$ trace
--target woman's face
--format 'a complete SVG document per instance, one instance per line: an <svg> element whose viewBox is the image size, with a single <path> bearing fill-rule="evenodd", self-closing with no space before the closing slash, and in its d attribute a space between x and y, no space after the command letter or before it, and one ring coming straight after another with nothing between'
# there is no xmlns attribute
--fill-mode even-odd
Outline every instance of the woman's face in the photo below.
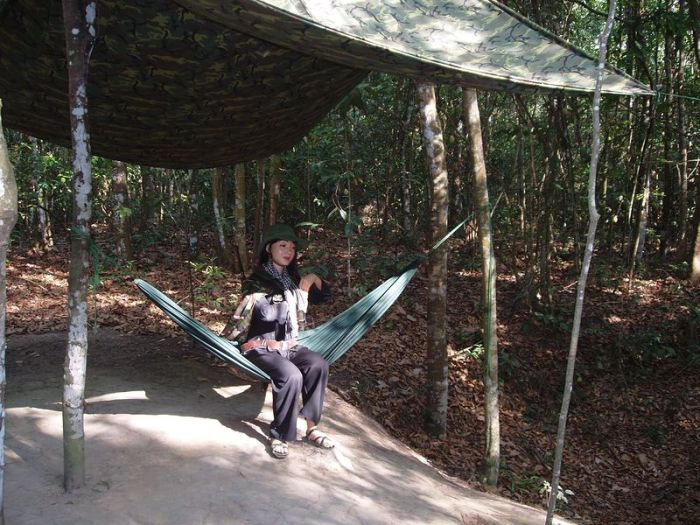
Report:
<svg viewBox="0 0 700 525"><path fill-rule="evenodd" d="M296 248L294 241L281 240L268 245L267 250L274 265L280 270L288 266L294 259Z"/></svg>

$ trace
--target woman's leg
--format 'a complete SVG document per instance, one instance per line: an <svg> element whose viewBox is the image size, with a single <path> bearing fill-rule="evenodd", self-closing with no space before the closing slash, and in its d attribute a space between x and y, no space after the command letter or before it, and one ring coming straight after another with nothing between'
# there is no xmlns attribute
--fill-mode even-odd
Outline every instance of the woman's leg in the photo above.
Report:
<svg viewBox="0 0 700 525"><path fill-rule="evenodd" d="M297 437L298 397L302 388L303 380L302 373L292 362L276 353L263 350L252 350L246 353L246 357L270 376L272 380L273 402L273 412L274 418L270 427L270 432L273 437L286 441L295 441Z"/></svg>
<svg viewBox="0 0 700 525"><path fill-rule="evenodd" d="M290 361L298 368L303 378L303 383L301 391L303 407L301 412L307 420L311 422L313 426L320 421L322 413L329 372L329 364L320 354L312 351L305 347L299 347L295 354L291 357Z"/></svg>

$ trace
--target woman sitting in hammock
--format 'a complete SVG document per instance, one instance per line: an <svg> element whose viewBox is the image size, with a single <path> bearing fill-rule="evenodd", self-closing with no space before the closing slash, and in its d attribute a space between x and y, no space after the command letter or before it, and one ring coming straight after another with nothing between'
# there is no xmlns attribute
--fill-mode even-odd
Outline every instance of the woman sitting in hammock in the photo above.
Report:
<svg viewBox="0 0 700 525"><path fill-rule="evenodd" d="M265 229L259 252L259 263L254 272L243 284L244 298L221 335L246 341L240 346L244 356L268 374L272 379L274 417L270 427L272 455L284 459L288 454L288 441L295 441L297 436L298 397L301 392L303 407L301 411L307 422L306 440L322 448L333 448L334 442L317 427L321 417L328 378L328 362L319 354L297 343L296 337L304 326L308 304L322 301L329 297L329 285L313 273L300 277L297 267L297 251L306 243L297 237L292 228L286 225L276 224Z"/></svg>

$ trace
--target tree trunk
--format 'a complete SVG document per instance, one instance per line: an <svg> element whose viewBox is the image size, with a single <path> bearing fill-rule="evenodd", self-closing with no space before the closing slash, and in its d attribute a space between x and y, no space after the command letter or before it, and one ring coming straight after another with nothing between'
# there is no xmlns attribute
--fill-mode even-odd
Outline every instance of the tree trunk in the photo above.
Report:
<svg viewBox="0 0 700 525"><path fill-rule="evenodd" d="M526 183L524 160L524 139L522 130L522 126L518 126L518 136L515 167L518 180L518 187L519 189L517 193L518 197L519 219L519 231L522 244L527 246L526 229L526 219L528 212L528 196L529 192Z"/></svg>
<svg viewBox="0 0 700 525"><path fill-rule="evenodd" d="M280 194L281 176L281 160L280 156L275 154L270 157L270 184L269 207L269 217L268 224L276 224L278 221L278 215Z"/></svg>
<svg viewBox="0 0 700 525"><path fill-rule="evenodd" d="M403 228L407 234L413 230L413 220L411 200L411 175L407 167L407 147L409 142L408 137L412 132L410 125L412 119L414 108L413 100L409 100L406 112L406 117L401 130L399 169L400 169L400 177L402 189L401 199L402 203L402 222Z"/></svg>
<svg viewBox="0 0 700 525"><path fill-rule="evenodd" d="M197 170L188 169L189 181L188 201L189 207L189 219L188 238L189 258L190 262L194 261L198 256L199 236L199 199L198 190L196 182Z"/></svg>
<svg viewBox="0 0 700 525"><path fill-rule="evenodd" d="M254 260L256 260L257 253L259 249L259 244L262 237L262 231L264 227L264 213L265 191L265 159L260 159L256 161L257 177L257 187L256 200L255 217L253 237Z"/></svg>
<svg viewBox="0 0 700 525"><path fill-rule="evenodd" d="M233 254L226 239L225 224L223 213L223 197L224 193L223 176L223 172L221 168L216 168L212 170L212 201L218 240L217 248L218 258L222 266L228 269L235 269Z"/></svg>
<svg viewBox="0 0 700 525"><path fill-rule="evenodd" d="M697 229L696 234L691 273L691 282L694 284L700 284L700 221L698 221Z"/></svg>
<svg viewBox="0 0 700 525"><path fill-rule="evenodd" d="M18 211L17 186L13 168L10 160L1 120L2 103L0 99L0 525L4 525L4 488L5 458L4 450L6 431L5 408L6 386L6 257L10 242L10 235L17 221Z"/></svg>
<svg viewBox="0 0 700 525"><path fill-rule="evenodd" d="M352 121L348 112L345 116L344 138L345 172L348 196L347 201L347 213L344 218L345 222L345 230L347 250L346 266L347 284L346 292L349 298L352 294L352 234L353 230L352 217L353 198L352 191L352 179L354 174L354 170L352 150Z"/></svg>
<svg viewBox="0 0 700 525"><path fill-rule="evenodd" d="M604 67L607 51L607 43L613 24L617 0L611 0L606 24L599 38L599 55L592 111L591 159L588 186L588 197L589 225L583 263L581 267L577 289L576 302L568 356L564 389L559 417L550 494L549 497L546 524L551 525L557 501L568 413L574 377L577 348L583 308L586 283L593 254L597 224L599 219L599 215L596 206L596 180L600 148L600 114L601 92Z"/></svg>
<svg viewBox="0 0 700 525"><path fill-rule="evenodd" d="M428 263L429 288L427 321L428 325L428 336L426 364L427 377L425 424L426 433L441 440L446 438L449 383L446 332L446 302L447 252L445 244L430 253ZM431 224L429 235L433 243L445 236L447 232L449 203L448 186L448 176L445 159L445 150L441 125L437 111L435 89L433 83L417 83L417 89L422 119L423 139L429 171L431 195Z"/></svg>
<svg viewBox="0 0 700 525"><path fill-rule="evenodd" d="M664 124L663 143L663 158L667 160L663 164L661 171L663 178L663 193L661 219L660 243L659 250L662 258L666 258L675 241L674 229L673 225L676 207L676 174L670 161L672 148L671 143L674 134L673 125L673 100L669 95L662 104L663 112L662 120ZM672 94L674 87L672 77L672 64L674 52L673 47L673 32L667 24L665 31L664 50L664 81L666 93ZM671 2L667 0L666 10L671 11Z"/></svg>
<svg viewBox="0 0 700 525"><path fill-rule="evenodd" d="M246 179L245 166L242 162L235 166L235 191L234 214L234 241L236 253L235 262L238 265L237 270L240 272L247 272L249 267L246 237Z"/></svg>
<svg viewBox="0 0 700 525"><path fill-rule="evenodd" d="M695 237L694 248L692 253L691 270L691 282L695 284L700 284L700 176L696 176L696 197L695 208L694 225Z"/></svg>
<svg viewBox="0 0 700 525"><path fill-rule="evenodd" d="M199 216L198 212L199 206L199 198L196 186L196 178L197 170L189 169L188 172L189 180L188 203L188 250L187 255L188 267L188 283L190 291L190 304L191 308L190 313L192 317L195 317L195 299L193 269L193 262L197 260L199 243Z"/></svg>
<svg viewBox="0 0 700 525"><path fill-rule="evenodd" d="M632 217L632 213L634 210L634 204L638 201L637 194L637 186L641 181L643 185L642 193L646 190L648 180L650 184L650 166L649 158L653 149L650 144L651 139L655 133L656 121L655 106L649 102L647 118L648 123L644 137L642 141L638 164L637 165L637 173L635 177L634 188L630 195L630 199L627 222L629 231L628 248L630 271L631 276L634 272L635 259L637 244L637 239L639 235L638 229L643 208L640 207L637 214L636 229ZM644 205L642 196L642 207Z"/></svg>
<svg viewBox="0 0 700 525"><path fill-rule="evenodd" d="M42 180L45 176L44 171L44 165L42 159L38 140L34 137L30 137L32 148L33 165L34 175L36 182L37 214L38 221L40 250L45 251L52 250L54 245L51 227L50 217L48 213L48 205L44 191Z"/></svg>
<svg viewBox="0 0 700 525"><path fill-rule="evenodd" d="M153 168L141 166L141 210L139 228L139 232L143 233L150 228L153 213L154 185L154 172Z"/></svg>
<svg viewBox="0 0 700 525"><path fill-rule="evenodd" d="M113 161L113 176L112 178L115 209L113 214L114 220L114 226L117 237L117 253L119 260L123 262L130 261L134 259L131 233L131 217L132 211L129 205L127 175L127 167L125 163L120 161Z"/></svg>
<svg viewBox="0 0 700 525"><path fill-rule="evenodd" d="M680 189L680 200L679 211L680 217L679 232L680 236L681 252L685 258L689 252L689 245L688 240L690 237L688 215L688 176L688 151L687 132L685 120L685 103L683 98L679 97L676 99L677 109L678 135L678 150L680 161L679 171ZM678 93L683 93L685 89L685 75L684 60L683 37L680 31L676 36L676 46L678 50L678 73L676 91Z"/></svg>
<svg viewBox="0 0 700 525"><path fill-rule="evenodd" d="M651 174L647 170L644 184L642 200L640 206L635 238L632 246L630 272L630 282L634 274L635 267L641 265L644 257L650 199L651 187Z"/></svg>
<svg viewBox="0 0 700 525"><path fill-rule="evenodd" d="M700 67L700 2L697 0L688 0L689 4L689 10L692 22L693 42L693 50L698 67Z"/></svg>
<svg viewBox="0 0 700 525"><path fill-rule="evenodd" d="M88 341L88 324L87 297L90 262L89 250L90 236L90 221L92 213L92 185L87 90L87 80L89 68L89 58L94 45L95 35L96 1L64 0L63 7L69 86L70 121L73 152L73 184L74 196L68 305L69 321L68 347L64 368L63 417L64 461L64 486L67 493L79 488L85 483L84 430L84 402Z"/></svg>
<svg viewBox="0 0 700 525"><path fill-rule="evenodd" d="M496 264L493 246L487 175L482 142L480 116L476 89L469 88L464 90L463 100L465 116L470 140L474 182L474 200L477 206L478 231L482 254L482 325L485 353L484 388L485 393L486 445L484 461L484 484L497 486L499 476L500 456L499 388L498 379L498 362L496 296Z"/></svg>

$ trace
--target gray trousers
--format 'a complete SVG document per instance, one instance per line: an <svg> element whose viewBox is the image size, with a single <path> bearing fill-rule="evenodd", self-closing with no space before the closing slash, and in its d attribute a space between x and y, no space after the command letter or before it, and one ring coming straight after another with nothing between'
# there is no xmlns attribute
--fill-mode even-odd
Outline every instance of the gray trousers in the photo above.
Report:
<svg viewBox="0 0 700 525"><path fill-rule="evenodd" d="M321 418L330 365L321 355L303 346L298 345L289 351L287 356L280 355L280 353L263 349L253 349L245 353L246 357L270 376L272 380L273 402L273 412L274 418L271 424L270 432L273 437L287 441L295 441L297 437L298 398L301 392L302 402L301 414L306 418L318 423Z"/></svg>

